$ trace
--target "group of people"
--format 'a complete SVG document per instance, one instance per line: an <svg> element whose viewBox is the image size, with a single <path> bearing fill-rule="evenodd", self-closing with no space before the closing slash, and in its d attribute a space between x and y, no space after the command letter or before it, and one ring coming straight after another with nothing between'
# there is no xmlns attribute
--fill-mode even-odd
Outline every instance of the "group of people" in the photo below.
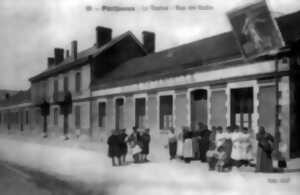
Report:
<svg viewBox="0 0 300 195"><path fill-rule="evenodd" d="M212 127L211 131L203 124L199 123L197 130L192 130L187 127L183 127L181 132L175 135L175 131L172 127L169 132L168 140L170 159L180 158L181 159L188 163L192 160L198 160L208 163L209 170L216 170L221 172L226 171L230 171L233 167L239 168L242 166L248 166L255 167L257 172L273 172L272 154L274 150L274 140L273 136L265 131L264 127L260 127L259 131L256 135L247 128L243 128L236 126L227 127L224 131L222 127ZM256 161L255 164L254 147L255 139L258 143ZM286 168L286 163L284 159L282 159L279 167Z"/></svg>
<svg viewBox="0 0 300 195"><path fill-rule="evenodd" d="M253 153L253 147L252 143L253 137L251 132L246 128L241 128L237 126L232 127L227 127L225 132L222 127L213 127L212 132L210 143L210 148L207 154L207 158L209 162L209 166L210 170L218 169L218 171L222 171L231 170L232 167L250 166L254 166L253 162L254 158Z"/></svg>
<svg viewBox="0 0 300 195"><path fill-rule="evenodd" d="M193 160L198 160L207 163L210 170L216 170L220 172L229 171L233 168L239 168L243 166L248 166L255 167L257 172L274 172L272 157L274 153L274 146L275 140L280 138L280 136L273 136L265 131L264 127L260 127L258 133L255 135L253 131L248 129L248 128L236 126L230 126L223 130L222 126L214 127L210 131L205 124L199 123L196 129L192 130L188 127L182 127L182 131L176 133L174 128L170 128L168 135L168 144L170 160L176 159L180 159L189 164ZM133 126L131 135L128 136L125 129L117 130L113 130L107 140L108 148L108 154L112 161L112 166L118 166L126 164L126 158L128 151L132 156L134 163L148 162L147 157L149 153L149 148L151 137L149 133L149 129L139 129ZM286 160L280 155L281 157L279 161L279 168L286 168ZM277 140L278 144L281 140ZM257 147L253 146L257 143ZM254 156L255 152L257 156Z"/></svg>
<svg viewBox="0 0 300 195"><path fill-rule="evenodd" d="M115 166L119 166L124 165L128 162L126 162L126 157L129 151L131 153L134 161L134 163L146 162L148 161L147 156L149 153L149 146L151 138L149 133L149 129L144 129L138 130L138 128L133 126L132 130L133 130L131 134L129 136L126 132L126 129L119 129L121 130L116 129L112 130L110 135L107 140L108 148L108 155L112 160L112 165Z"/></svg>

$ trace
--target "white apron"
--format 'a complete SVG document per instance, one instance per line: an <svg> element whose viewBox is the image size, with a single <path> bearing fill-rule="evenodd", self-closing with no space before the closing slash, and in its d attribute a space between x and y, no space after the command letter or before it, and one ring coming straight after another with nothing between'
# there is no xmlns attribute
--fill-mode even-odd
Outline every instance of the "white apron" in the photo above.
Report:
<svg viewBox="0 0 300 195"><path fill-rule="evenodd" d="M231 158L235 160L241 160L241 152L242 150L240 137L241 133L239 133L233 132L231 136L232 144L232 149Z"/></svg>
<svg viewBox="0 0 300 195"><path fill-rule="evenodd" d="M190 138L186 139L185 138L183 145L183 157L186 158L193 158L193 150L192 139Z"/></svg>

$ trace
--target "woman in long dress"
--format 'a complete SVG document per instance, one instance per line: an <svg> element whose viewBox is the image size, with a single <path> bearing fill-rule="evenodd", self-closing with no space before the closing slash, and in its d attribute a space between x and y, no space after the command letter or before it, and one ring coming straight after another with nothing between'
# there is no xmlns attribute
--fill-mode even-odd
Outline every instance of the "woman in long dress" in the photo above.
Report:
<svg viewBox="0 0 300 195"><path fill-rule="evenodd" d="M226 132L224 132L225 141L223 145L225 153L226 153L226 156L224 168L231 168L231 160L232 144L231 136L232 134L232 127L227 127L226 130Z"/></svg>
<svg viewBox="0 0 300 195"><path fill-rule="evenodd" d="M194 156L193 155L193 151L192 140L193 134L191 130L187 127L183 127L183 157L186 163L190 163L190 162Z"/></svg>
<svg viewBox="0 0 300 195"><path fill-rule="evenodd" d="M265 128L260 126L259 131L256 136L256 138L258 142L257 153L256 172L273 172L272 156L271 155L273 150L272 146L274 141L273 136L268 133L265 132Z"/></svg>
<svg viewBox="0 0 300 195"><path fill-rule="evenodd" d="M177 139L174 128L170 128L169 132L168 133L168 142L169 150L170 160L171 160L175 159L176 155L177 145Z"/></svg>
<svg viewBox="0 0 300 195"><path fill-rule="evenodd" d="M232 147L231 157L232 161L232 165L238 167L242 166L241 165L240 163L241 157L241 135L240 128L235 126L234 131L231 135Z"/></svg>
<svg viewBox="0 0 300 195"><path fill-rule="evenodd" d="M241 135L241 164L247 166L250 164L250 160L252 159L252 150L251 141L250 137L251 137L250 133L249 133L247 128L243 128Z"/></svg>
<svg viewBox="0 0 300 195"><path fill-rule="evenodd" d="M177 156L178 158L183 159L183 134L184 134L183 130L184 132L183 127L182 129L177 136L177 151L176 149Z"/></svg>

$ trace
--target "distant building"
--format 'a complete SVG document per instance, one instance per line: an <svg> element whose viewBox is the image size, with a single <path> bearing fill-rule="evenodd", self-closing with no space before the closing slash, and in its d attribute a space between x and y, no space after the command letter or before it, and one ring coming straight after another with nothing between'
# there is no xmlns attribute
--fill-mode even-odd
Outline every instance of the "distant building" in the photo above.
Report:
<svg viewBox="0 0 300 195"><path fill-rule="evenodd" d="M237 125L252 129L256 133L259 126L264 126L268 132L274 134L275 124L279 125L279 130L282 135L282 142L286 143L289 149L286 153L292 157L300 155L300 134L298 130L300 118L299 94L300 88L299 72L300 62L300 12L283 16L277 19L280 30L287 45L286 49L275 56L263 56L247 63L243 58L232 31L155 53L155 34L144 32L144 43L140 43L132 33L128 32L110 40L110 30L97 28L97 44L91 48L77 53L76 42L73 42L71 55L64 59L63 50L56 49L54 58L49 59L49 69L31 78L31 102L24 107L30 112L30 129L36 128L38 132L41 127L37 105L43 98L50 102L51 106L48 121L50 133L62 135L63 119L55 102L56 93L70 90L72 94L73 107L71 115L68 120L71 135L75 134L75 129L80 129L81 133L89 136L93 139L98 139L102 136L106 136L109 130L115 128L124 128L131 129L132 125L141 128L150 127L153 140L166 140L166 130L173 126L178 131L184 126L190 126L193 130L197 123L201 122L209 127L216 126L223 126ZM18 108L17 104L10 107L0 107L0 113L5 116L8 111ZM7 120L1 120L1 126L4 130L7 126ZM275 80L279 76L279 84L277 89ZM276 106L276 93L279 98L279 105ZM275 74L277 61L279 71ZM280 119L276 121L276 110Z"/></svg>
<svg viewBox="0 0 300 195"><path fill-rule="evenodd" d="M0 101L6 100L11 96L15 95L18 91L10 90L5 90L1 89L3 90L0 89Z"/></svg>

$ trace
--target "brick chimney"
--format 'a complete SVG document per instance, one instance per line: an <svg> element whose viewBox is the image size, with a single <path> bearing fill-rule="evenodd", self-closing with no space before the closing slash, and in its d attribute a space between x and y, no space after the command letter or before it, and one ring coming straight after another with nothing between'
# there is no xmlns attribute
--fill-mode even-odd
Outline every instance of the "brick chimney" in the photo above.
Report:
<svg viewBox="0 0 300 195"><path fill-rule="evenodd" d="M55 64L55 59L53 57L49 57L47 58L47 62L48 68L49 68L53 67Z"/></svg>
<svg viewBox="0 0 300 195"><path fill-rule="evenodd" d="M54 53L55 63L56 65L60 63L64 60L64 49L60 48L56 48L54 49Z"/></svg>
<svg viewBox="0 0 300 195"><path fill-rule="evenodd" d="M98 48L102 46L110 41L111 41L112 37L112 29L100 26L97 26L96 29L96 45Z"/></svg>
<svg viewBox="0 0 300 195"><path fill-rule="evenodd" d="M143 31L142 34L143 39L143 43L144 47L148 53L153 53L155 50L155 33L147 31Z"/></svg>
<svg viewBox="0 0 300 195"><path fill-rule="evenodd" d="M77 59L78 44L79 43L75 40L74 39L71 43L71 57L74 57L72 58Z"/></svg>

